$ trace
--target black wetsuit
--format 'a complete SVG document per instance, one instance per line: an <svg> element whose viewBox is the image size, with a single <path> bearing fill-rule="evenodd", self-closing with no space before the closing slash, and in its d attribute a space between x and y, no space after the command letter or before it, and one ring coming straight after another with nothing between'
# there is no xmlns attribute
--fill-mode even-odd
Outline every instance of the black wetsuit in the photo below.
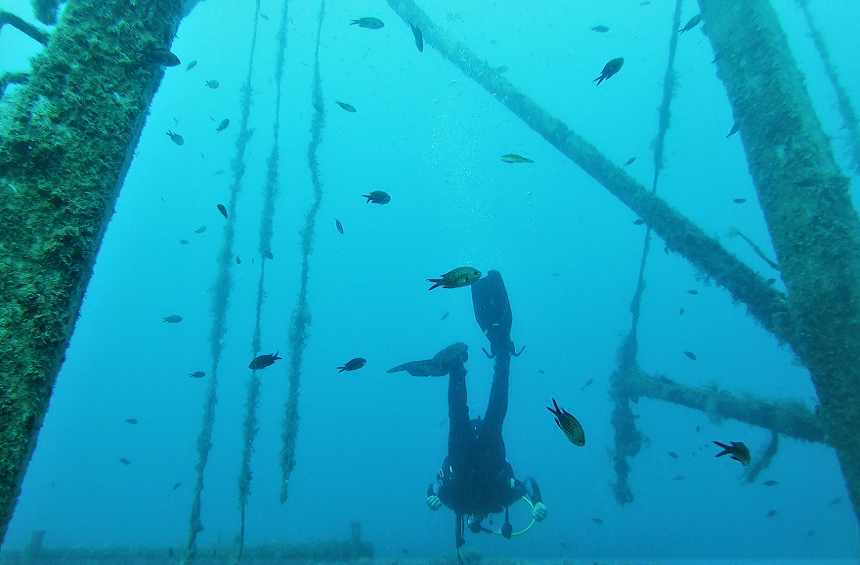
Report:
<svg viewBox="0 0 860 565"><path fill-rule="evenodd" d="M456 539L458 548L463 544L464 516L473 516L472 530L476 532L482 529L480 522L488 514L501 512L524 495L528 495L534 505L542 501L536 481L530 477L523 482L515 479L511 465L507 462L502 428L508 405L510 363L513 346L510 339L510 307L501 277L497 271L490 271L487 277L473 284L473 295L476 317L490 340L495 360L494 375L487 410L483 420L471 420L467 403L466 372L462 362L451 364L448 391L449 423L448 453L436 483L428 486L428 496L436 494L444 504L456 512ZM505 526L501 531L508 538L511 528L506 514Z"/></svg>

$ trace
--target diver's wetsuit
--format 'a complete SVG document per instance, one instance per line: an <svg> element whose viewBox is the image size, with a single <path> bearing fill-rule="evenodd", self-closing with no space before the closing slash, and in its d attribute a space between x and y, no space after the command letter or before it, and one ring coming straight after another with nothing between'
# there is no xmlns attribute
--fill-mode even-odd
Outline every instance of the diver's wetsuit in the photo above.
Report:
<svg viewBox="0 0 860 565"><path fill-rule="evenodd" d="M521 497L527 494L534 505L542 501L535 479L530 477L523 481L515 480L511 465L507 462L502 430L508 404L510 361L513 348L510 338L511 315L509 302L500 274L496 271L490 271L487 276L472 285L476 318L490 340L495 360L494 375L486 414L483 420L470 420L465 379L466 371L461 361L450 365L448 399L450 424L447 456L437 482L428 486L428 496L437 495L443 504L455 511L457 549L463 544L464 516L473 516L470 527L475 533L482 530L480 523L487 514L501 512ZM511 528L507 516L502 534L510 538Z"/></svg>

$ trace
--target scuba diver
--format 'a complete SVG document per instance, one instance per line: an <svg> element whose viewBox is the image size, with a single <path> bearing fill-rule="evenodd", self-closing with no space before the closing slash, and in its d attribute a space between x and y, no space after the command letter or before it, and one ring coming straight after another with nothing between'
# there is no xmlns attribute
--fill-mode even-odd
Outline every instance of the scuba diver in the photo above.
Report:
<svg viewBox="0 0 860 565"><path fill-rule="evenodd" d="M494 532L481 524L489 514L505 512L505 521L499 533L509 540L513 533L508 507L522 497L532 505L533 523L542 521L547 513L536 482L531 476L522 481L516 480L511 465L507 462L502 427L507 410L511 355L518 356L510 337L512 319L509 300L500 273L491 270L485 277L471 284L475 317L490 342L491 352L483 351L487 356L495 359L494 372L488 406L484 418L470 419L467 401L465 361L469 358L466 344L457 343L443 350L431 360L410 362L391 369L389 373L405 370L414 376L449 376L448 394L449 424L448 454L434 484L429 485L427 492L427 506L437 511L443 504L455 512L455 536L457 552L465 542L463 536L466 520L472 533Z"/></svg>

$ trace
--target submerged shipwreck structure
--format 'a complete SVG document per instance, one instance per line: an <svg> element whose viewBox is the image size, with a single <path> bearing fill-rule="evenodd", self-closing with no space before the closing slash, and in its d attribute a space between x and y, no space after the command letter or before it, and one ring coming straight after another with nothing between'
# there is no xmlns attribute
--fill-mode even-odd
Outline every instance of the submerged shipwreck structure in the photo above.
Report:
<svg viewBox="0 0 860 565"><path fill-rule="evenodd" d="M674 30L679 28L680 0L677 5L660 117L653 187L644 187L564 123L553 117L428 17L412 0L387 0L401 19L420 29L426 42L643 219L648 228L643 247L643 270L653 232L702 273L727 290L768 331L790 347L810 372L821 406L815 413L799 402L758 400L717 390L691 388L660 375L646 375L636 363L639 302L645 285L642 273L631 305L632 327L619 352L619 365L611 380L615 434L615 496L620 505L634 501L627 460L639 452L642 440L629 405L644 396L697 409L716 417L737 419L773 431L773 456L780 435L826 444L835 448L856 515L860 510L860 345L860 219L848 193L850 183L835 158L773 8L768 0L699 0L704 31L713 46L718 76L725 86L788 294L781 293L655 193L673 88ZM103 237L164 69L156 53L168 49L181 21L196 2L173 0L70 0L50 38L16 16L0 13L0 27L8 23L46 45L29 74L0 77L0 86L18 84L0 100L0 409L0 541L10 520ZM306 293L315 217L321 197L315 153L324 124L317 66L311 144L308 150L316 196L302 233L301 290L290 330L290 396L285 417L282 502L286 500L297 430L299 374L309 319ZM197 495L192 513L188 554L193 561L196 533L202 530L199 495L210 441L223 327L214 325L211 334L213 364L200 440ZM232 206L241 185L250 86L245 84L244 116L233 166ZM229 289L232 229L227 225L216 288ZM245 439L248 458L256 427L254 409L260 382L249 383ZM855 148L859 123L844 92L838 103ZM270 202L277 192L277 144L269 158ZM261 225L260 255L265 259L273 226ZM240 485L245 501L251 474L245 457ZM212 311L227 308L227 295L215 293ZM826 53L819 33L816 43ZM259 352L259 332L253 346Z"/></svg>

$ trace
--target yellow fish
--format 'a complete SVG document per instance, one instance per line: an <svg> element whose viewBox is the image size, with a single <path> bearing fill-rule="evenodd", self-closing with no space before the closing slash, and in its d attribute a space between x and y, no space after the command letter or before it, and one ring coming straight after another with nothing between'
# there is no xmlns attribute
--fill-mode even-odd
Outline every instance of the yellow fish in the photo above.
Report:
<svg viewBox="0 0 860 565"><path fill-rule="evenodd" d="M470 285L482 277L482 273L476 269L469 267L462 267L453 270L443 275L438 279L426 279L430 282L435 283L429 290L432 290L440 286L444 288L456 288Z"/></svg>
<svg viewBox="0 0 860 565"><path fill-rule="evenodd" d="M534 163L534 161L530 159L514 154L506 154L501 157L501 161L508 163Z"/></svg>
<svg viewBox="0 0 860 565"><path fill-rule="evenodd" d="M557 424L571 442L578 446L585 446L585 440L584 431L576 418L564 410L559 408L554 398L553 400L555 409L548 407L546 408L556 416L555 420Z"/></svg>

